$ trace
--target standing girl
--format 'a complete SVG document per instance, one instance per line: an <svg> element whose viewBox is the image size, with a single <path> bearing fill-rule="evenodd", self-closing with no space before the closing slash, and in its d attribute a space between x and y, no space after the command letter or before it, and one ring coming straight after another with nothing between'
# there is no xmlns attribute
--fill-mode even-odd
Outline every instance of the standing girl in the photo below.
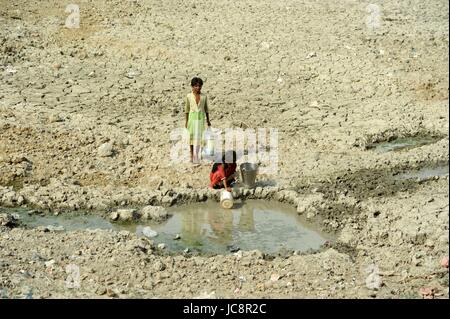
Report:
<svg viewBox="0 0 450 319"><path fill-rule="evenodd" d="M187 95L185 101L185 112L186 120L185 127L188 129L190 138L190 150L191 162L198 163L199 159L200 149L203 138L203 133L205 129L205 119L208 126L211 126L209 118L208 104L207 95L200 93L204 82L199 77L194 77L191 81L192 92Z"/></svg>

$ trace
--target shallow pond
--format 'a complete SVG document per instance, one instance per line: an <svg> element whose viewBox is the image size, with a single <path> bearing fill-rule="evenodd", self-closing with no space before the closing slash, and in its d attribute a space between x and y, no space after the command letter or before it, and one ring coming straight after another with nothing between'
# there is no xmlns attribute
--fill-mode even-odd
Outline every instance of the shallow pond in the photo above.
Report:
<svg viewBox="0 0 450 319"><path fill-rule="evenodd" d="M378 153L384 153L394 151L406 150L434 143L441 139L441 137L425 136L418 136L414 137L409 137L397 138L391 141L379 142L371 144L366 149L370 149Z"/></svg>
<svg viewBox="0 0 450 319"><path fill-rule="evenodd" d="M396 179L410 179L425 180L434 177L439 176L437 177L448 176L449 174L449 164L448 163L444 164L440 164L422 168L418 170L411 170L401 174L396 175Z"/></svg>
<svg viewBox="0 0 450 319"><path fill-rule="evenodd" d="M149 227L159 234L151 239L156 243L164 243L169 251L183 251L187 248L191 251L197 251L201 253L214 253L225 254L239 250L252 250L257 249L266 253L276 253L283 249L294 250L301 252L319 249L324 242L333 239L328 235L322 233L306 223L303 217L298 215L293 207L282 203L257 200L247 200L249 201L235 203L234 208L229 210L222 209L218 203L211 201L174 207L167 209L173 215L166 221L159 224L138 222L134 223L113 223L100 216L92 214L70 213L64 213L57 216L48 214L47 215L29 214L27 209L8 209L9 212L18 214L22 223L28 227L51 226L56 230L104 229L125 230L135 233L139 236L144 236Z"/></svg>

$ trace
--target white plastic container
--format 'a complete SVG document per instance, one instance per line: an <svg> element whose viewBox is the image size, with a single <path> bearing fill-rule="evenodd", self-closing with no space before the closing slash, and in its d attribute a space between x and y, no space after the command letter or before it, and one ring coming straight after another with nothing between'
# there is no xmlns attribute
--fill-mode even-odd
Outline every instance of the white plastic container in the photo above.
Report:
<svg viewBox="0 0 450 319"><path fill-rule="evenodd" d="M230 209L233 207L234 203L232 193L227 191L228 190L222 190L221 194L220 195L220 203L222 208L226 209Z"/></svg>
<svg viewBox="0 0 450 319"><path fill-rule="evenodd" d="M213 130L209 127L205 130L204 136L205 146L203 149L203 157L208 157L210 158L214 156L215 146L216 136Z"/></svg>

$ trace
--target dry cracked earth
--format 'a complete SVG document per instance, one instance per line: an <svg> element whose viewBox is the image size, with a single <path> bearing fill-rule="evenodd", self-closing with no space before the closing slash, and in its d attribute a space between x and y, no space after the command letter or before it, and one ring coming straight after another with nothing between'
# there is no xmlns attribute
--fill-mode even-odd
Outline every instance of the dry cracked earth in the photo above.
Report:
<svg viewBox="0 0 450 319"><path fill-rule="evenodd" d="M342 1L284 0L208 1L98 0L73 0L79 7L79 28L68 27L65 1L0 1L0 294L6 298L448 298L449 241L448 186L449 115L448 110L448 1L377 1L379 24L375 27L369 22L378 19L370 2L351 0ZM241 251L233 254L211 256L168 253L157 249L151 240L130 233L101 230L51 231L12 224L8 209L20 207L48 212L82 210L101 215L121 207L170 206L218 197L207 188L210 165L173 164L170 160L172 130L184 125L183 98L190 90L190 78L200 76L204 81L203 92L209 96L211 123L216 128L278 128L278 171L258 176L258 189L236 191L236 196L284 201L296 207L297 212L336 236L336 240L313 253L269 256L259 251ZM416 139L427 136L432 142L396 151L378 152L372 146L400 138ZM437 166L447 168L447 174L430 174L423 178L400 179L395 177ZM70 265L78 266L80 283L75 287L70 284Z"/></svg>

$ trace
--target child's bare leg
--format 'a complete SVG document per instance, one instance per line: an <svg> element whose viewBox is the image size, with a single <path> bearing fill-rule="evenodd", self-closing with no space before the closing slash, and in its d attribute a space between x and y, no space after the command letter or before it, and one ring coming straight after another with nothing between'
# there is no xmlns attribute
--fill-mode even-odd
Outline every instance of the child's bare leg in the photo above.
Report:
<svg viewBox="0 0 450 319"><path fill-rule="evenodd" d="M194 151L193 162L196 163L198 162L198 151L199 147L198 145L194 145L193 150L194 148Z"/></svg>
<svg viewBox="0 0 450 319"><path fill-rule="evenodd" d="M200 145L196 145L195 148L195 159L197 163L200 159Z"/></svg>

